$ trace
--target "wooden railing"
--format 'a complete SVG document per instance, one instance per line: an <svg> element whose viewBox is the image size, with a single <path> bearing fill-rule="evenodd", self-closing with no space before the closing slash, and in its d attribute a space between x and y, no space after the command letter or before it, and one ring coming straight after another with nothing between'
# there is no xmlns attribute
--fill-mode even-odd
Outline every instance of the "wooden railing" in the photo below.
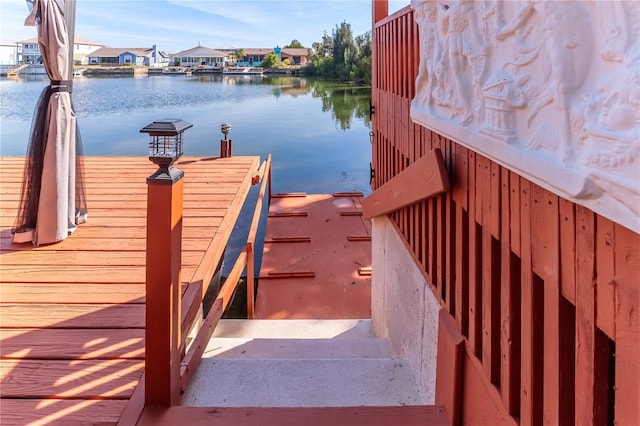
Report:
<svg viewBox="0 0 640 426"><path fill-rule="evenodd" d="M16 66L8 68L7 73L8 76L17 75L21 72L20 71L28 67L30 65L26 64L21 64Z"/></svg>
<svg viewBox="0 0 640 426"><path fill-rule="evenodd" d="M204 281L190 283L183 296L181 289L180 268L181 263L183 182L182 173L177 169L173 172L171 181L149 177L147 251L147 270L146 343L147 353L153 353L153 357L147 357L144 376L136 393L136 402L130 410L135 418L135 411L146 405L170 406L179 404L181 394L186 388L197 369L203 353L239 282L243 269L247 269L247 306L249 317L253 317L255 260L254 255L255 241L267 185L270 193L271 171L271 156L269 155L255 175L247 177L252 185L262 182L250 227L246 245L240 253L208 313L204 313L203 322L198 329L198 315L215 265L205 265ZM198 332L192 341L187 341L187 333L193 329ZM221 254L223 249L219 247L215 251Z"/></svg>
<svg viewBox="0 0 640 426"><path fill-rule="evenodd" d="M496 424L503 421L513 424L640 424L640 250L640 236L632 231L544 189L493 161L410 120L410 107L419 58L418 30L410 6L373 23L373 139L374 189L379 188L434 148L442 150L452 188L446 193L399 209L389 216L427 281L465 339L464 384L460 412L455 418L478 424ZM381 9L380 1L373 1L374 11Z"/></svg>
<svg viewBox="0 0 640 426"><path fill-rule="evenodd" d="M265 195L266 188L271 186L271 157L270 153L252 180L252 185L262 182L250 226L246 244L236 260L218 294L198 333L186 353L181 364L181 390L184 392L197 368L203 353L211 337L216 326L230 302L239 283L242 272L246 269L247 281L247 310L249 318L253 318L254 310L255 284L255 241Z"/></svg>

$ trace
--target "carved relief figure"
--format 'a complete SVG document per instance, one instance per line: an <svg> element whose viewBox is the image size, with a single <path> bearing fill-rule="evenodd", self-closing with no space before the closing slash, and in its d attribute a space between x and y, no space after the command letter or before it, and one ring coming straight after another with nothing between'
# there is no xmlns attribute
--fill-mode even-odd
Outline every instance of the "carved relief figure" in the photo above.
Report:
<svg viewBox="0 0 640 426"><path fill-rule="evenodd" d="M420 29L420 63L416 80L416 96L411 105L412 120L493 159L547 189L640 233L640 0L517 0L508 2L503 0L411 0Z"/></svg>
<svg viewBox="0 0 640 426"><path fill-rule="evenodd" d="M539 59L543 74L544 82L538 91L534 94L530 109L529 123L543 107L553 102L560 119L560 153L563 164L568 168L572 167L575 160L574 147L572 141L570 108L572 95L583 83L588 71L591 60L592 33L588 15L580 2L548 1L523 1L519 5L513 20L501 28L496 35L498 40L503 40L514 34L521 53L526 53L522 47L527 45L525 38L527 33L532 28L525 28L526 23L535 15L539 16L543 24L542 29L544 33L543 44L539 46Z"/></svg>
<svg viewBox="0 0 640 426"><path fill-rule="evenodd" d="M605 168L616 168L632 163L637 160L640 152L640 45L629 50L623 61L625 67L623 73L587 96L587 112L584 125L585 133L584 137L589 149L589 154L586 160L587 165Z"/></svg>
<svg viewBox="0 0 640 426"><path fill-rule="evenodd" d="M491 41L494 37L499 27L503 22L503 17L502 8L503 2L499 0L497 1L494 0L490 1L484 1L483 6L481 10L481 14L483 22L482 29L482 36L487 49L494 46Z"/></svg>
<svg viewBox="0 0 640 426"><path fill-rule="evenodd" d="M515 109L526 107L527 99L522 87L523 83L522 79L517 81L508 73L504 70L500 70L483 88L484 105L485 109L483 123L479 131L493 138L509 143L514 143L517 139Z"/></svg>
<svg viewBox="0 0 640 426"><path fill-rule="evenodd" d="M471 122L474 116L474 106L471 98L480 99L480 90L480 83L486 64L486 52L477 31L477 23L473 5L473 1L462 1L458 0L444 4L444 11L442 21L443 30L446 34L446 46L452 78L451 82L457 101L454 111L454 116L460 115L459 124L465 126ZM471 74L471 83L467 74ZM475 110L480 110L477 104Z"/></svg>
<svg viewBox="0 0 640 426"><path fill-rule="evenodd" d="M436 73L436 66L442 59L442 46L437 33L437 25L438 3L424 0L412 0L411 5L415 13L415 18L420 29L419 38L422 51L427 52L426 58L420 58L418 74L416 78L416 88L419 95L416 98L416 102L423 103L430 106L433 102L433 94L436 87L437 80Z"/></svg>
<svg viewBox="0 0 640 426"><path fill-rule="evenodd" d="M622 2L605 1L597 3L598 13L601 22L600 24L605 40L601 54L602 58L606 60L621 62L627 47L628 38L625 9Z"/></svg>

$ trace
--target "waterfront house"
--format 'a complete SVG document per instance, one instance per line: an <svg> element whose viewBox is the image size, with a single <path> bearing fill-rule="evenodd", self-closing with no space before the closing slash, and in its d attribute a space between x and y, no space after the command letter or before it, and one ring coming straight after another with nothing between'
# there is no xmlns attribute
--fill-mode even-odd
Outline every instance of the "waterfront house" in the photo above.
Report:
<svg viewBox="0 0 640 426"><path fill-rule="evenodd" d="M196 67L201 65L210 66L223 66L226 61L227 57L225 53L206 47L200 45L193 48L176 53L172 57L171 65L191 67Z"/></svg>
<svg viewBox="0 0 640 426"><path fill-rule="evenodd" d="M240 58L237 58L237 66L254 66L258 67L261 66L261 63L265 56L275 51L271 48L243 48L244 56Z"/></svg>
<svg viewBox="0 0 640 426"><path fill-rule="evenodd" d="M281 61L282 60L289 59L292 65L305 65L309 54L309 50L305 48L281 48L277 47L275 48L244 48L244 57L238 58L237 65L240 66L261 66L261 63L265 56L271 53L276 53Z"/></svg>
<svg viewBox="0 0 640 426"><path fill-rule="evenodd" d="M130 65L155 67L168 65L170 56L167 52L159 51L155 45L150 48L120 48L104 47L92 53L89 59L89 64L98 65Z"/></svg>
<svg viewBox="0 0 640 426"><path fill-rule="evenodd" d="M16 42L17 44L17 61L21 64L41 64L42 60L37 37ZM74 37L74 63L85 65L89 63L88 59L91 54L101 48L103 45L93 41L79 37Z"/></svg>
<svg viewBox="0 0 640 426"><path fill-rule="evenodd" d="M305 48L282 48L281 53L281 60L289 59L292 66L293 65L306 65L307 61L307 58L309 54L309 49Z"/></svg>

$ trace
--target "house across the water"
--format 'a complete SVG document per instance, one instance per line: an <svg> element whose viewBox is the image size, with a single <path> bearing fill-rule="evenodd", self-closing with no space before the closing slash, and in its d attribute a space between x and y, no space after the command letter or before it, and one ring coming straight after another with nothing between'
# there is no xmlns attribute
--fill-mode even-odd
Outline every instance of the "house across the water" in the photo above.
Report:
<svg viewBox="0 0 640 426"><path fill-rule="evenodd" d="M193 48L176 53L171 56L172 60L171 65L186 67L196 67L200 66L213 67L223 67L227 59L226 53L200 45Z"/></svg>
<svg viewBox="0 0 640 426"><path fill-rule="evenodd" d="M22 40L17 42L17 64L42 64L42 57L37 38L29 38L31 39ZM103 46L102 44L86 39L79 37L75 37L74 42L74 63L84 65L88 64L90 55L95 52Z"/></svg>
<svg viewBox="0 0 640 426"><path fill-rule="evenodd" d="M94 52L90 55L88 64L93 65L105 65L109 66L120 65L133 65L138 66L161 67L169 64L169 56L166 52L160 51L155 45L150 48L120 48L104 47Z"/></svg>

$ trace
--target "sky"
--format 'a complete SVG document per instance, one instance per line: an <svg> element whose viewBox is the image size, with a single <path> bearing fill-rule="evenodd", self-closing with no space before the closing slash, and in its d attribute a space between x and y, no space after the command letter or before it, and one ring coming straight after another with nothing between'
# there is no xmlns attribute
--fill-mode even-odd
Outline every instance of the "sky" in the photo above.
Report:
<svg viewBox="0 0 640 426"><path fill-rule="evenodd" d="M354 37L371 29L371 0L289 0L283 1L261 0L250 1L226 0L77 0L76 13L76 36L112 47L150 47L155 44L159 49L173 54L200 45L212 48L235 47L250 48L283 46L295 39L310 48L313 42L320 41L325 30L329 36L334 28L344 21L350 24ZM24 27L24 20L29 12L25 0L0 0L0 43L13 43L38 36L35 27ZM390 13L409 4L409 0L389 0Z"/></svg>

